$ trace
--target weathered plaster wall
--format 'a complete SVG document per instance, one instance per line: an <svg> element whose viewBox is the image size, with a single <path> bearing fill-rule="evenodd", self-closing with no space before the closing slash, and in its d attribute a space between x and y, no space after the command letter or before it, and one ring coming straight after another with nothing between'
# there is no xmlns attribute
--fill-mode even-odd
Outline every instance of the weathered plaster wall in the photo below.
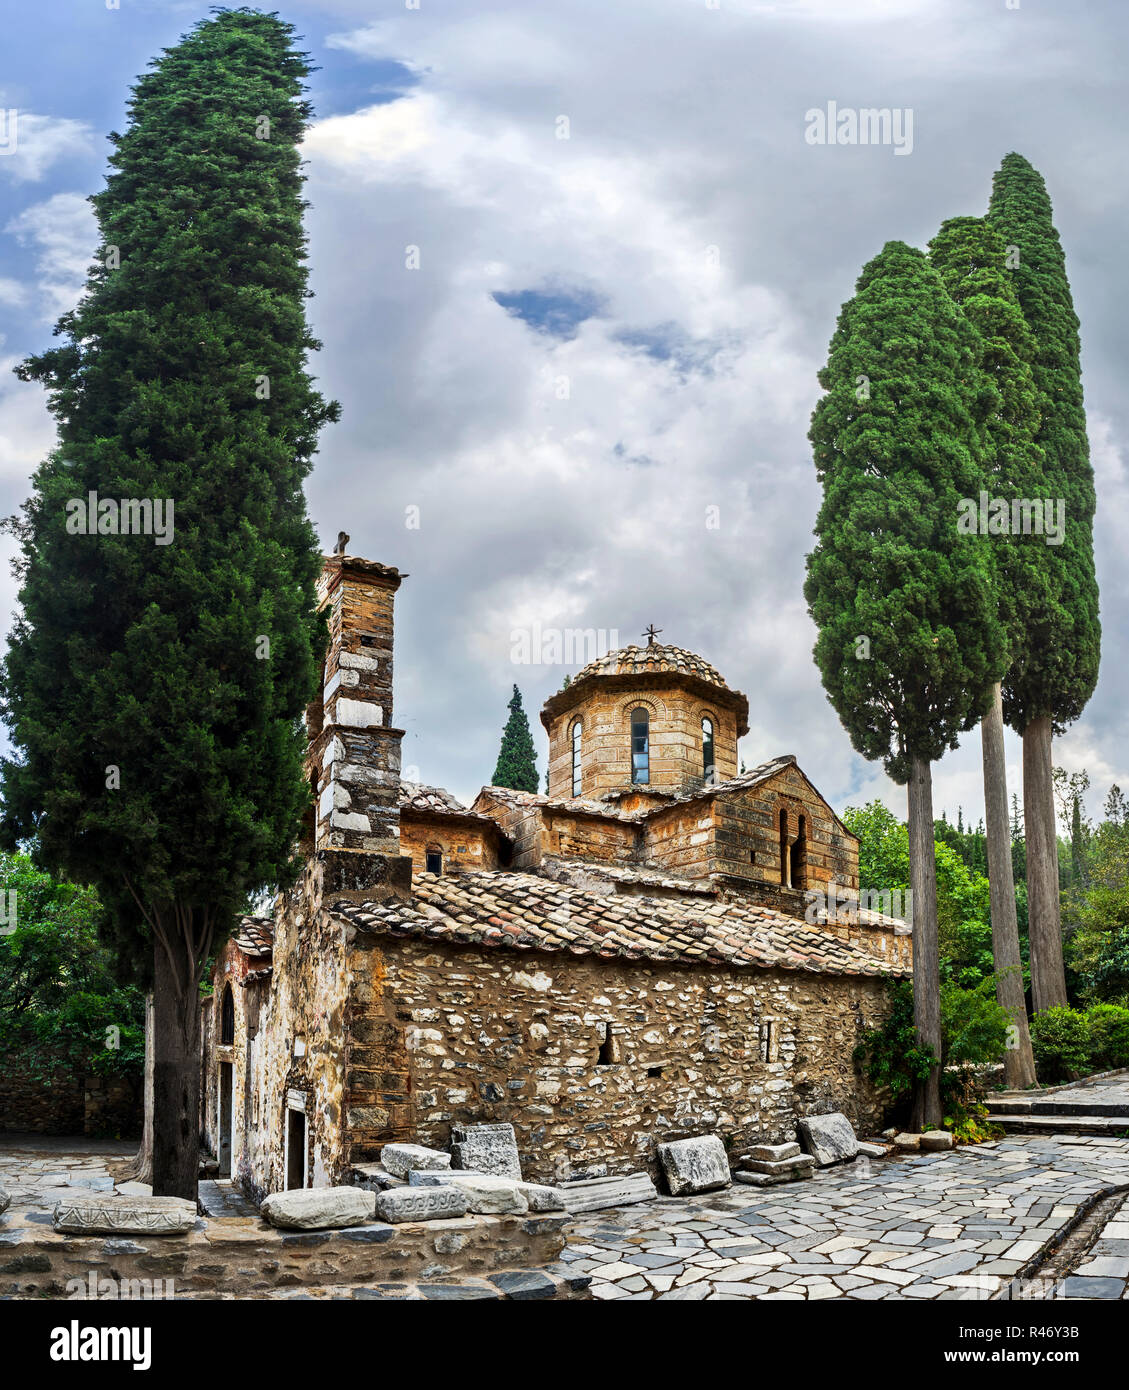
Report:
<svg viewBox="0 0 1129 1390"><path fill-rule="evenodd" d="M426 872L426 852L434 846L443 855L443 873L469 870L493 870L499 867L498 843L496 834L486 824L415 816L402 810L400 821L400 848L402 854L411 858L413 876Z"/></svg>
<svg viewBox="0 0 1129 1390"><path fill-rule="evenodd" d="M549 1181L605 1164L612 1172L653 1166L656 1142L698 1133L718 1132L737 1153L751 1143L790 1140L797 1115L839 1108L862 1130L881 1118L876 1097L850 1058L857 1040L885 1011L884 987L874 979L768 971L727 971L441 947L411 939L398 940L357 932L350 941L349 960L357 982L350 1017L350 1079L361 1065L371 1078L372 1124L353 1157L374 1157L384 1141L407 1137L446 1147L452 1121L509 1121L515 1126L527 1176Z"/></svg>

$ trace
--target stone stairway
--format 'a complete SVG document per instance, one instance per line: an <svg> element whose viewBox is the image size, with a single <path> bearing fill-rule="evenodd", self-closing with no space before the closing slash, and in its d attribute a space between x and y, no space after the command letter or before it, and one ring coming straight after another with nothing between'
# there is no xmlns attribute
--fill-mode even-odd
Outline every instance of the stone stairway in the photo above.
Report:
<svg viewBox="0 0 1129 1390"><path fill-rule="evenodd" d="M1075 1083L1028 1092L1001 1092L988 1096L989 1120L1001 1126L1008 1134L1103 1135L1109 1137L1129 1137L1129 1070L1123 1069Z"/></svg>

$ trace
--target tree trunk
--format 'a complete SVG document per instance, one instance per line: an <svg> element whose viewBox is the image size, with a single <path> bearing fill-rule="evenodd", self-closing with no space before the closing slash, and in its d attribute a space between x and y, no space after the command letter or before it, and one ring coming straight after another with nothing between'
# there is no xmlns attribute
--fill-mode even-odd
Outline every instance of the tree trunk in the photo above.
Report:
<svg viewBox="0 0 1129 1390"><path fill-rule="evenodd" d="M130 1180L151 1184L153 1180L153 1124L154 1102L154 1044L153 995L151 991L146 996L145 1017L145 1053L143 1083L143 1131L139 1150L129 1170Z"/></svg>
<svg viewBox="0 0 1129 1390"><path fill-rule="evenodd" d="M939 1060L942 1054L940 1009L936 874L930 762L914 757L912 763L908 791L908 822L912 900L913 986L915 1023L919 1043L930 1045ZM940 1098L940 1060L926 1081L915 1089L912 1123L917 1130L940 1127L942 1117Z"/></svg>
<svg viewBox="0 0 1129 1390"><path fill-rule="evenodd" d="M1004 1057L1006 1084L1011 1089L1023 1089L1035 1085L1036 1077L1025 1000L1012 867L1001 691L998 681L994 686L992 704L981 723L987 849L990 889L990 904L996 996L999 1003L1011 1017L1013 1026Z"/></svg>
<svg viewBox="0 0 1129 1390"><path fill-rule="evenodd" d="M154 943L154 984L153 1195L168 1195L197 1200L199 1153L200 1009L195 966L181 938L174 934L169 938L174 959L159 938Z"/></svg>
<svg viewBox="0 0 1129 1390"><path fill-rule="evenodd" d="M1054 1006L1067 1004L1062 945L1058 858L1052 773L1052 727L1050 718L1044 716L1031 721L1023 732L1023 788L1026 846L1030 959L1033 1010L1038 1013Z"/></svg>

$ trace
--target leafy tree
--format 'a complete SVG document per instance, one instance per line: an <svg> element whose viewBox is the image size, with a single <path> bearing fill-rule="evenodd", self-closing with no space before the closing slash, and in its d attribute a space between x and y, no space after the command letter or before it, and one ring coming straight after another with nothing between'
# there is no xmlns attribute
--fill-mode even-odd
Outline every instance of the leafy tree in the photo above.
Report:
<svg viewBox="0 0 1129 1390"><path fill-rule="evenodd" d="M307 277L299 146L311 109L302 96L308 61L293 45L293 28L272 15L242 9L218 12L157 59L133 89L126 133L113 135L112 172L94 202L102 243L82 299L57 325L63 344L22 364L20 376L46 385L60 443L34 476L34 494L18 520L22 615L12 632L3 680L5 711L21 759L4 765L7 842L39 832L42 861L54 871L99 888L123 960L151 951L154 1000L154 1192L194 1197L198 1162L198 980L250 891L287 880L309 790L302 775L304 707L316 692L324 629L313 614L320 555L301 492L321 427L338 413L315 389L305 363L317 345L306 325ZM82 500L95 490L102 499L167 499L165 537L113 533L106 513L94 535L77 530Z"/></svg>
<svg viewBox="0 0 1129 1390"><path fill-rule="evenodd" d="M931 764L981 717L1004 660L1004 636L996 610L987 555L979 538L957 534L960 499L978 496L982 478L977 420L983 388L977 332L947 294L939 276L920 252L894 241L864 268L854 297L842 310L820 381L826 393L815 408L809 435L823 492L813 552L808 556L805 595L818 631L815 655L828 696L860 754L883 762L889 776L908 787L917 1021L920 1042L941 1051ZM936 1067L915 1102L916 1118L933 1125L942 1119Z"/></svg>
<svg viewBox="0 0 1129 1390"><path fill-rule="evenodd" d="M1096 684L1100 658L1100 629L1092 537L1095 495L1082 394L1079 332L1061 246L1044 180L1025 158L1008 153L994 177L988 219L1007 242L1019 302L1032 335L1028 358L1041 401L1041 419L1036 441L1043 451L1044 490L1037 495L1065 505L1065 537L1061 545L1029 547L1039 570L1022 592L1025 614L1021 645L1014 650L1003 695L1003 716L1022 736L1033 1003L1036 1011L1066 1003L1052 783L1052 737L1080 716Z"/></svg>
<svg viewBox="0 0 1129 1390"><path fill-rule="evenodd" d="M22 854L0 854L0 889L16 910L12 930L0 936L0 1054L18 1053L46 1076L61 1063L80 1075L86 1071L139 1077L143 1053L144 998L135 987L121 984L115 974L113 957L99 938L98 925L103 912L95 891L51 878Z"/></svg>
<svg viewBox="0 0 1129 1390"><path fill-rule="evenodd" d="M536 767L536 752L519 689L515 683L508 707L509 715L503 731L499 754L492 781L492 785L532 792L538 792L538 775Z"/></svg>

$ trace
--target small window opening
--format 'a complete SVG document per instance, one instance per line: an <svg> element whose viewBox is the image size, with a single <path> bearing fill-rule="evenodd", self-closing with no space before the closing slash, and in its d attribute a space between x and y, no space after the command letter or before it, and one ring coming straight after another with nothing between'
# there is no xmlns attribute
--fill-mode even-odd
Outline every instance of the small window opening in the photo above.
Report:
<svg viewBox="0 0 1129 1390"><path fill-rule="evenodd" d="M664 1068L660 1065L647 1067L647 1076L650 1078L660 1078L663 1074Z"/></svg>
<svg viewBox="0 0 1129 1390"><path fill-rule="evenodd" d="M441 876L443 872L443 860L442 851L438 848L432 847L428 847L426 851L426 873Z"/></svg>
<svg viewBox="0 0 1129 1390"><path fill-rule="evenodd" d="M615 1035L612 1023L608 1022L605 1026L604 1036L600 1046L597 1061L597 1066L608 1066L617 1064L621 1059L618 1041Z"/></svg>
<svg viewBox="0 0 1129 1390"><path fill-rule="evenodd" d="M582 721L578 719L572 724L571 739L571 772L572 796L577 799L581 794L581 755Z"/></svg>
<svg viewBox="0 0 1129 1390"><path fill-rule="evenodd" d="M221 1004L221 1045L229 1046L234 1044L235 1021L234 1002L232 991L230 985L226 985Z"/></svg>
<svg viewBox="0 0 1129 1390"><path fill-rule="evenodd" d="M714 759L714 727L711 718L705 717L702 722L703 777L706 784L711 786L716 780L716 771Z"/></svg>

